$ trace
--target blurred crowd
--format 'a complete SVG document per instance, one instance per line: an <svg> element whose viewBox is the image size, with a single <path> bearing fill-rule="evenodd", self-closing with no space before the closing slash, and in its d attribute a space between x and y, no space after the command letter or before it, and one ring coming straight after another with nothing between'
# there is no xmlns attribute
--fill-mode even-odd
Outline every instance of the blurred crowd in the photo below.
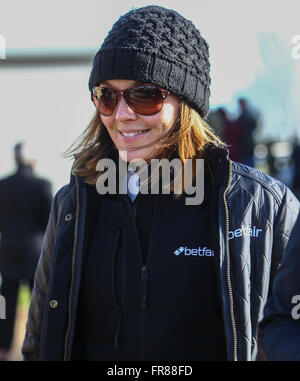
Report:
<svg viewBox="0 0 300 381"><path fill-rule="evenodd" d="M260 124L260 113L252 108L249 101L245 98L238 98L239 113L237 117L233 117L226 108L220 107L212 110L208 116L208 121L213 130L218 134L227 145L231 159L249 166L257 168L281 181L290 188L300 200L300 143L295 130L295 136L291 139L283 141L278 141L270 139L261 141L258 139Z"/></svg>

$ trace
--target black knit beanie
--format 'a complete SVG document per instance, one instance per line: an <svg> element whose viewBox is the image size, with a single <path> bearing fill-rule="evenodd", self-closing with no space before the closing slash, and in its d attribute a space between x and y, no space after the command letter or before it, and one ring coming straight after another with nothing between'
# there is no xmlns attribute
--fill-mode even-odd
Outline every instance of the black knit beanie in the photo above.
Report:
<svg viewBox="0 0 300 381"><path fill-rule="evenodd" d="M113 26L94 58L93 65L89 81L89 91L95 86L106 80L119 79L132 80L156 84L179 96L197 111L203 118L207 115L209 107L210 85L210 77L209 73L210 67L208 45L193 23L174 11L158 6L148 6L127 12Z"/></svg>

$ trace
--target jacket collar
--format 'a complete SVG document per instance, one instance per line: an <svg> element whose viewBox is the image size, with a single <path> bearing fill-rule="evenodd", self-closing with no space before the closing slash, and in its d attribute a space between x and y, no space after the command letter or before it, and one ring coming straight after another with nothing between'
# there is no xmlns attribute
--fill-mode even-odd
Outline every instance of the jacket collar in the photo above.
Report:
<svg viewBox="0 0 300 381"><path fill-rule="evenodd" d="M218 186L223 186L228 184L228 180L229 156L229 152L227 148L224 148L214 144L210 144L204 151L204 156L205 164L211 169L213 178L214 184Z"/></svg>

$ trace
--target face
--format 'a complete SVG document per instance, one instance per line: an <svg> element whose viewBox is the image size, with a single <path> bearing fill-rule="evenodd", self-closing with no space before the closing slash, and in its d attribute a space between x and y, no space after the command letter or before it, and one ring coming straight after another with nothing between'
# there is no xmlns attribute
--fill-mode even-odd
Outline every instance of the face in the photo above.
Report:
<svg viewBox="0 0 300 381"><path fill-rule="evenodd" d="M132 161L140 159L146 160L156 158L161 149L159 141L173 126L178 116L180 100L177 96L170 94L165 99L161 111L156 114L147 116L141 115L133 111L127 104L123 97L121 97L111 116L105 116L101 115L101 119L107 130L113 142L117 148L123 160ZM110 87L117 90L124 90L141 84L141 83L129 80L110 80L102 83L103 86ZM138 133L132 136L126 134ZM151 144L148 147L142 147L147 144Z"/></svg>

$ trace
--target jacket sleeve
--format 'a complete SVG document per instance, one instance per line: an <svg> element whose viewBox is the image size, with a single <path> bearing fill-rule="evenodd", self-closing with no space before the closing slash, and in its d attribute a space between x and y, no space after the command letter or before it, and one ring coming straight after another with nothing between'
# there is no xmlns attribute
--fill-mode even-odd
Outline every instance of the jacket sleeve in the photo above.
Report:
<svg viewBox="0 0 300 381"><path fill-rule="evenodd" d="M260 350L265 360L278 361L287 361L300 360L300 281L299 277L300 271L300 223L299 204L288 189L285 202L290 205L284 205L283 220L277 224L274 245L276 252L283 251L284 255L280 266L275 276L271 295L266 305L264 312L264 317L259 326L259 335L258 339Z"/></svg>
<svg viewBox="0 0 300 381"><path fill-rule="evenodd" d="M59 212L57 211L58 197L57 193L53 201L47 226L44 237L42 250L36 270L30 305L28 313L28 317L26 325L26 332L22 347L23 360L28 361L39 360L40 343L44 309L48 290L48 283L52 260L57 228L57 221L59 221Z"/></svg>

